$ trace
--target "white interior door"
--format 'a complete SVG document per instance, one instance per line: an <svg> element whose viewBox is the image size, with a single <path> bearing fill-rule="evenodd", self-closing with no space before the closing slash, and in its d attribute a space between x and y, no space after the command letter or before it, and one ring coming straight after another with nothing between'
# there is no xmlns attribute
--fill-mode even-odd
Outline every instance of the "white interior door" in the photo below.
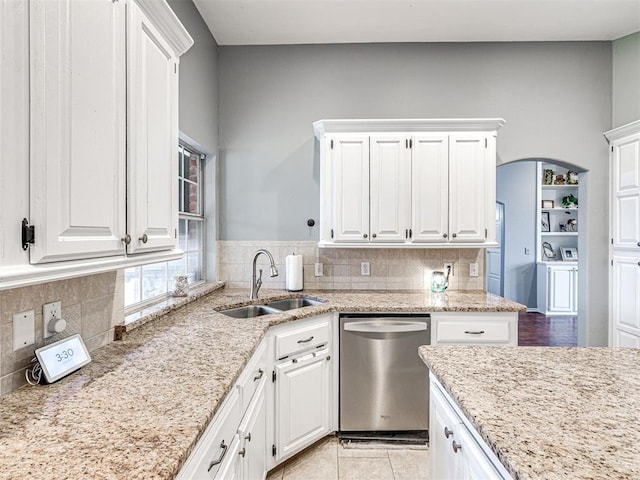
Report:
<svg viewBox="0 0 640 480"><path fill-rule="evenodd" d="M504 296L504 282L503 278L504 264L504 204L500 202L496 202L496 239L499 243L498 247L486 249L486 288L489 293Z"/></svg>

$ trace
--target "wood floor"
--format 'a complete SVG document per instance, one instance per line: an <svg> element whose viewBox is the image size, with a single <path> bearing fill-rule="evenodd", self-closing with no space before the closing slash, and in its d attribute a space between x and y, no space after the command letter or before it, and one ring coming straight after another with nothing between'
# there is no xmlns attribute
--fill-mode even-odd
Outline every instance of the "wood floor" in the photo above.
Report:
<svg viewBox="0 0 640 480"><path fill-rule="evenodd" d="M518 346L577 346L577 317L573 316L546 316L542 314L534 313L519 313L518 336Z"/></svg>

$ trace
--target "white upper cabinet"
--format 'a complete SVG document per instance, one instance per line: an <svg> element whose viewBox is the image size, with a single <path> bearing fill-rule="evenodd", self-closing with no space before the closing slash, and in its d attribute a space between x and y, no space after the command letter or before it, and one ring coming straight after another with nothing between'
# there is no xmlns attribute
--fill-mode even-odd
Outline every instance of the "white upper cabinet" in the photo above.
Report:
<svg viewBox="0 0 640 480"><path fill-rule="evenodd" d="M37 226L37 240L30 247L30 262L37 263L122 254L125 231L125 85L125 4L121 2L59 0L34 0L30 3L31 61L31 153L30 223Z"/></svg>
<svg viewBox="0 0 640 480"><path fill-rule="evenodd" d="M321 205L320 246L383 246L387 247L470 246L485 247L495 245L495 139L497 129L505 122L501 119L419 120L320 120L313 125L321 146Z"/></svg>
<svg viewBox="0 0 640 480"><path fill-rule="evenodd" d="M448 135L443 133L424 134L414 135L412 158L412 205L411 238L413 242L429 242L442 243L448 238L449 160L449 142Z"/></svg>
<svg viewBox="0 0 640 480"><path fill-rule="evenodd" d="M0 158L2 202L0 209L0 289L53 280L179 257L182 253L175 248L177 220L178 59L194 42L164 0L65 0L0 1L2 68L2 135L12 135L11 154ZM20 223L24 217L29 226L20 233Z"/></svg>
<svg viewBox="0 0 640 480"><path fill-rule="evenodd" d="M409 139L405 136L393 135L373 135L370 139L370 230L371 242L377 243L394 242L405 242L408 235L407 230L410 226L411 182L411 156L409 146Z"/></svg>
<svg viewBox="0 0 640 480"><path fill-rule="evenodd" d="M369 234L369 136L355 136L337 137L329 139L330 161L333 174L330 183L332 193L331 226L330 236L334 242L367 243Z"/></svg>
<svg viewBox="0 0 640 480"><path fill-rule="evenodd" d="M130 7L128 45L129 72L128 87L129 108L128 115L129 142L128 147L128 231L132 239L127 247L128 254L173 248L176 243L178 214L177 183L177 165L176 154L178 142L177 110L178 88L178 58L173 52L169 44L154 25L136 4L132 3Z"/></svg>

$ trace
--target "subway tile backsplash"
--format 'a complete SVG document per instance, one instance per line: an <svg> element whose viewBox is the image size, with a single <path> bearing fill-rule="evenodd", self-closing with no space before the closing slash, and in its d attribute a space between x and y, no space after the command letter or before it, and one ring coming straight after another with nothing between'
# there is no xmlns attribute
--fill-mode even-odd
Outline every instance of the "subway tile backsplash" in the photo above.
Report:
<svg viewBox="0 0 640 480"><path fill-rule="evenodd" d="M429 289L432 270L442 270L445 262L455 263L455 273L450 279L449 290L463 290L484 289L484 249L351 249L319 248L315 241L217 241L217 280L226 281L228 287L250 289L253 255L258 248L265 248L272 253L279 269L280 275L274 278L269 277L266 258L262 255L258 261L259 268L263 269L263 288L285 288L285 256L294 253L304 255L304 288L324 290L422 290ZM370 276L360 276L360 262L370 262ZM324 277L314 277L314 265L317 261L323 263ZM479 277L469 277L469 263L478 263Z"/></svg>
<svg viewBox="0 0 640 480"><path fill-rule="evenodd" d="M114 327L123 321L124 289L123 270L115 271L43 284L34 285L0 292L0 394L5 394L16 389L25 383L24 371L34 356L35 349L79 332L90 352L112 341L114 337ZM29 310L35 310L35 344L13 352L13 314ZM67 327L64 332L52 336L44 340L42 308L44 304L60 299L62 303L61 315L67 322Z"/></svg>

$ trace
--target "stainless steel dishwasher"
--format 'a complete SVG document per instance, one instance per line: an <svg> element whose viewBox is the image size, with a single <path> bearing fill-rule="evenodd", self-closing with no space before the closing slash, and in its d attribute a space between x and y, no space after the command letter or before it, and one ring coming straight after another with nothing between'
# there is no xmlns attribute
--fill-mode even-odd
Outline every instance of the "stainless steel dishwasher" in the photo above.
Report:
<svg viewBox="0 0 640 480"><path fill-rule="evenodd" d="M362 439L382 438L401 441L428 440L429 404L428 370L418 355L418 346L430 344L430 316L426 314L370 314L340 314L340 404L339 411L340 434L341 438Z"/></svg>

